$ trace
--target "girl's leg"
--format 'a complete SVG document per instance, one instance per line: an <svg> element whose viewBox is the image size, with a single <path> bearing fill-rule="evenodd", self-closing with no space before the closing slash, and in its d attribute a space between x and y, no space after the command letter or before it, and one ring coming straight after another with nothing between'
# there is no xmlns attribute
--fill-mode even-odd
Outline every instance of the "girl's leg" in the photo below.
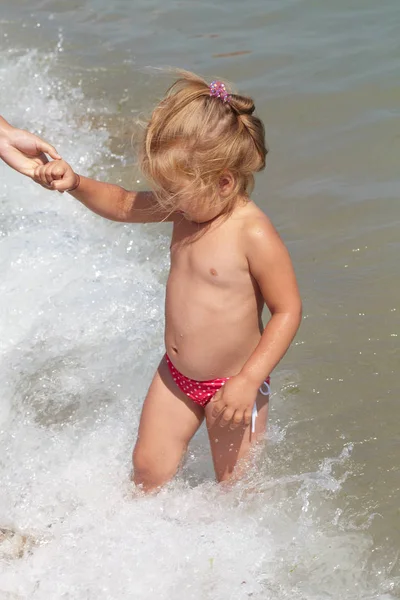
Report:
<svg viewBox="0 0 400 600"><path fill-rule="evenodd" d="M257 405L258 415L255 421L255 432L251 432L251 424L248 426L237 426L234 430L227 425L223 427L220 426L220 416L215 419L211 416L213 407L211 402L205 407L206 420L211 449L216 477L218 482L226 481L232 479L237 479L241 477L248 466L246 459L249 458L250 452L258 442L262 440L266 431L268 411L269 396L265 396L258 392L257 401Z"/></svg>
<svg viewBox="0 0 400 600"><path fill-rule="evenodd" d="M167 482L175 475L190 440L201 424L204 417L204 409L193 402L179 389L173 380L164 357L154 377L143 405L137 440L133 453L133 480L136 485L141 485L144 491L153 491Z"/></svg>

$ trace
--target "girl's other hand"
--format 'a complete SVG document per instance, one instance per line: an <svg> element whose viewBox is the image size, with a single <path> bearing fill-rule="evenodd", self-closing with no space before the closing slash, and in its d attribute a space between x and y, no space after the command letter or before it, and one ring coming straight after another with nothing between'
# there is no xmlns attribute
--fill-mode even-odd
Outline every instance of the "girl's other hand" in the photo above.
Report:
<svg viewBox="0 0 400 600"><path fill-rule="evenodd" d="M240 425L246 426L251 423L252 410L257 397L258 388L254 389L246 378L237 375L227 380L225 384L215 395L211 401L213 405L212 417L219 418L219 423L221 427L229 425L232 430Z"/></svg>
<svg viewBox="0 0 400 600"><path fill-rule="evenodd" d="M79 184L79 177L73 170L70 165L63 160L55 160L36 168L35 170L33 179L38 183L47 189L56 190L60 192L70 191L77 188Z"/></svg>

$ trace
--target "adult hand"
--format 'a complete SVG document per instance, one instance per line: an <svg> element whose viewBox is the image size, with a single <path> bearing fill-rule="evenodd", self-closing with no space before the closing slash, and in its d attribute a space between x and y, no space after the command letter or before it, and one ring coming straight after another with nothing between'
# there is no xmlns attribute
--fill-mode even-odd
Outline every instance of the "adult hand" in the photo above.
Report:
<svg viewBox="0 0 400 600"><path fill-rule="evenodd" d="M0 129L0 158L10 166L19 172L32 178L37 167L46 164L48 160L45 154L46 152L52 159L57 159L61 158L54 147L35 135L23 130L12 127L7 124L7 128Z"/></svg>

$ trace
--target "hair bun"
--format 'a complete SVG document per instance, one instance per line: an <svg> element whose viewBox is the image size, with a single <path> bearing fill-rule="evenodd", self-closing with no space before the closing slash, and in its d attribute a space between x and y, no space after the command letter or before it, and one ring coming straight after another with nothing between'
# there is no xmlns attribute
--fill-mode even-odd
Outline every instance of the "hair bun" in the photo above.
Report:
<svg viewBox="0 0 400 600"><path fill-rule="evenodd" d="M232 94L230 100L230 105L235 112L239 115L252 115L255 109L255 106L253 101L250 97Z"/></svg>

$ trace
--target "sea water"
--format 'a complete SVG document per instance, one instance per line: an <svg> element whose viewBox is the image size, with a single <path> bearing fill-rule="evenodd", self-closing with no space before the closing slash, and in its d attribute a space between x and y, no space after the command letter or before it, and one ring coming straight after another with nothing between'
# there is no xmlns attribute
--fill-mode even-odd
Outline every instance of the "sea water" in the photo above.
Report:
<svg viewBox="0 0 400 600"><path fill-rule="evenodd" d="M324 238L309 227L292 200L299 197L310 218L316 218L315 189L334 195L326 176L310 181L302 153L303 187L283 178L287 210L271 205L294 258L306 303L305 322L289 357L274 373L269 430L266 443L244 481L227 490L214 483L206 435L202 430L191 445L182 473L157 496L143 497L129 483L131 456L143 399L162 353L164 285L168 271L168 225L136 226L108 222L90 213L69 196L46 191L0 163L0 392L0 526L4 537L0 549L0 599L139 599L259 599L324 600L330 598L389 600L400 596L398 557L399 524L396 416L377 423L377 412L365 413L363 400L383 403L397 399L392 373L397 354L395 286L381 301L382 325L369 320L369 334L364 332L361 315L350 320L344 315L363 311L351 287L363 288L381 263L381 278L394 271L394 262L362 261L368 249L357 242L365 237L368 223L348 225L349 247L337 212ZM44 28L66 10L61 2L36 2L38 12L25 17L23 2L15 3L1 25L0 102L2 113L13 123L43 135L82 173L119 183L143 186L130 144L134 116L161 87L156 77L134 69L125 53L126 65L116 76L110 63L102 73L92 46L79 35L57 28L52 35L37 36L33 28ZM83 3L75 26L94 36L93 19L102 23L103 42L117 55L120 35L131 5L120 1L109 12L102 3ZM373 338L376 376L367 358L351 354L353 337L363 352L363 335ZM270 3L271 34L291 21L290 12L280 14L278 4ZM135 98L122 74L131 70L139 82L154 82ZM180 5L172 2L169 10L153 3L154 19L163 13L167 29ZM82 42L82 63L79 71L71 39ZM272 105L284 79L272 80L269 90ZM386 204L386 231L390 238L394 206ZM117 93L101 93L110 78L121 86ZM292 138L299 144L304 134L300 121ZM276 38L279 70L286 60ZM289 71L286 83L296 90L296 75ZM312 230L316 260L307 254ZM228 19L226 29L240 38L239 31ZM339 193L336 206L351 215ZM17 31L20 24L27 24L27 41ZM379 372L387 376L372 394ZM259 32L249 13L247 26ZM334 232L343 242L332 247ZM296 229L288 216L298 216ZM227 11L230 5L222 2L219 10ZM107 53L103 46L100 52L107 64ZM322 134L315 124L314 137Z"/></svg>

